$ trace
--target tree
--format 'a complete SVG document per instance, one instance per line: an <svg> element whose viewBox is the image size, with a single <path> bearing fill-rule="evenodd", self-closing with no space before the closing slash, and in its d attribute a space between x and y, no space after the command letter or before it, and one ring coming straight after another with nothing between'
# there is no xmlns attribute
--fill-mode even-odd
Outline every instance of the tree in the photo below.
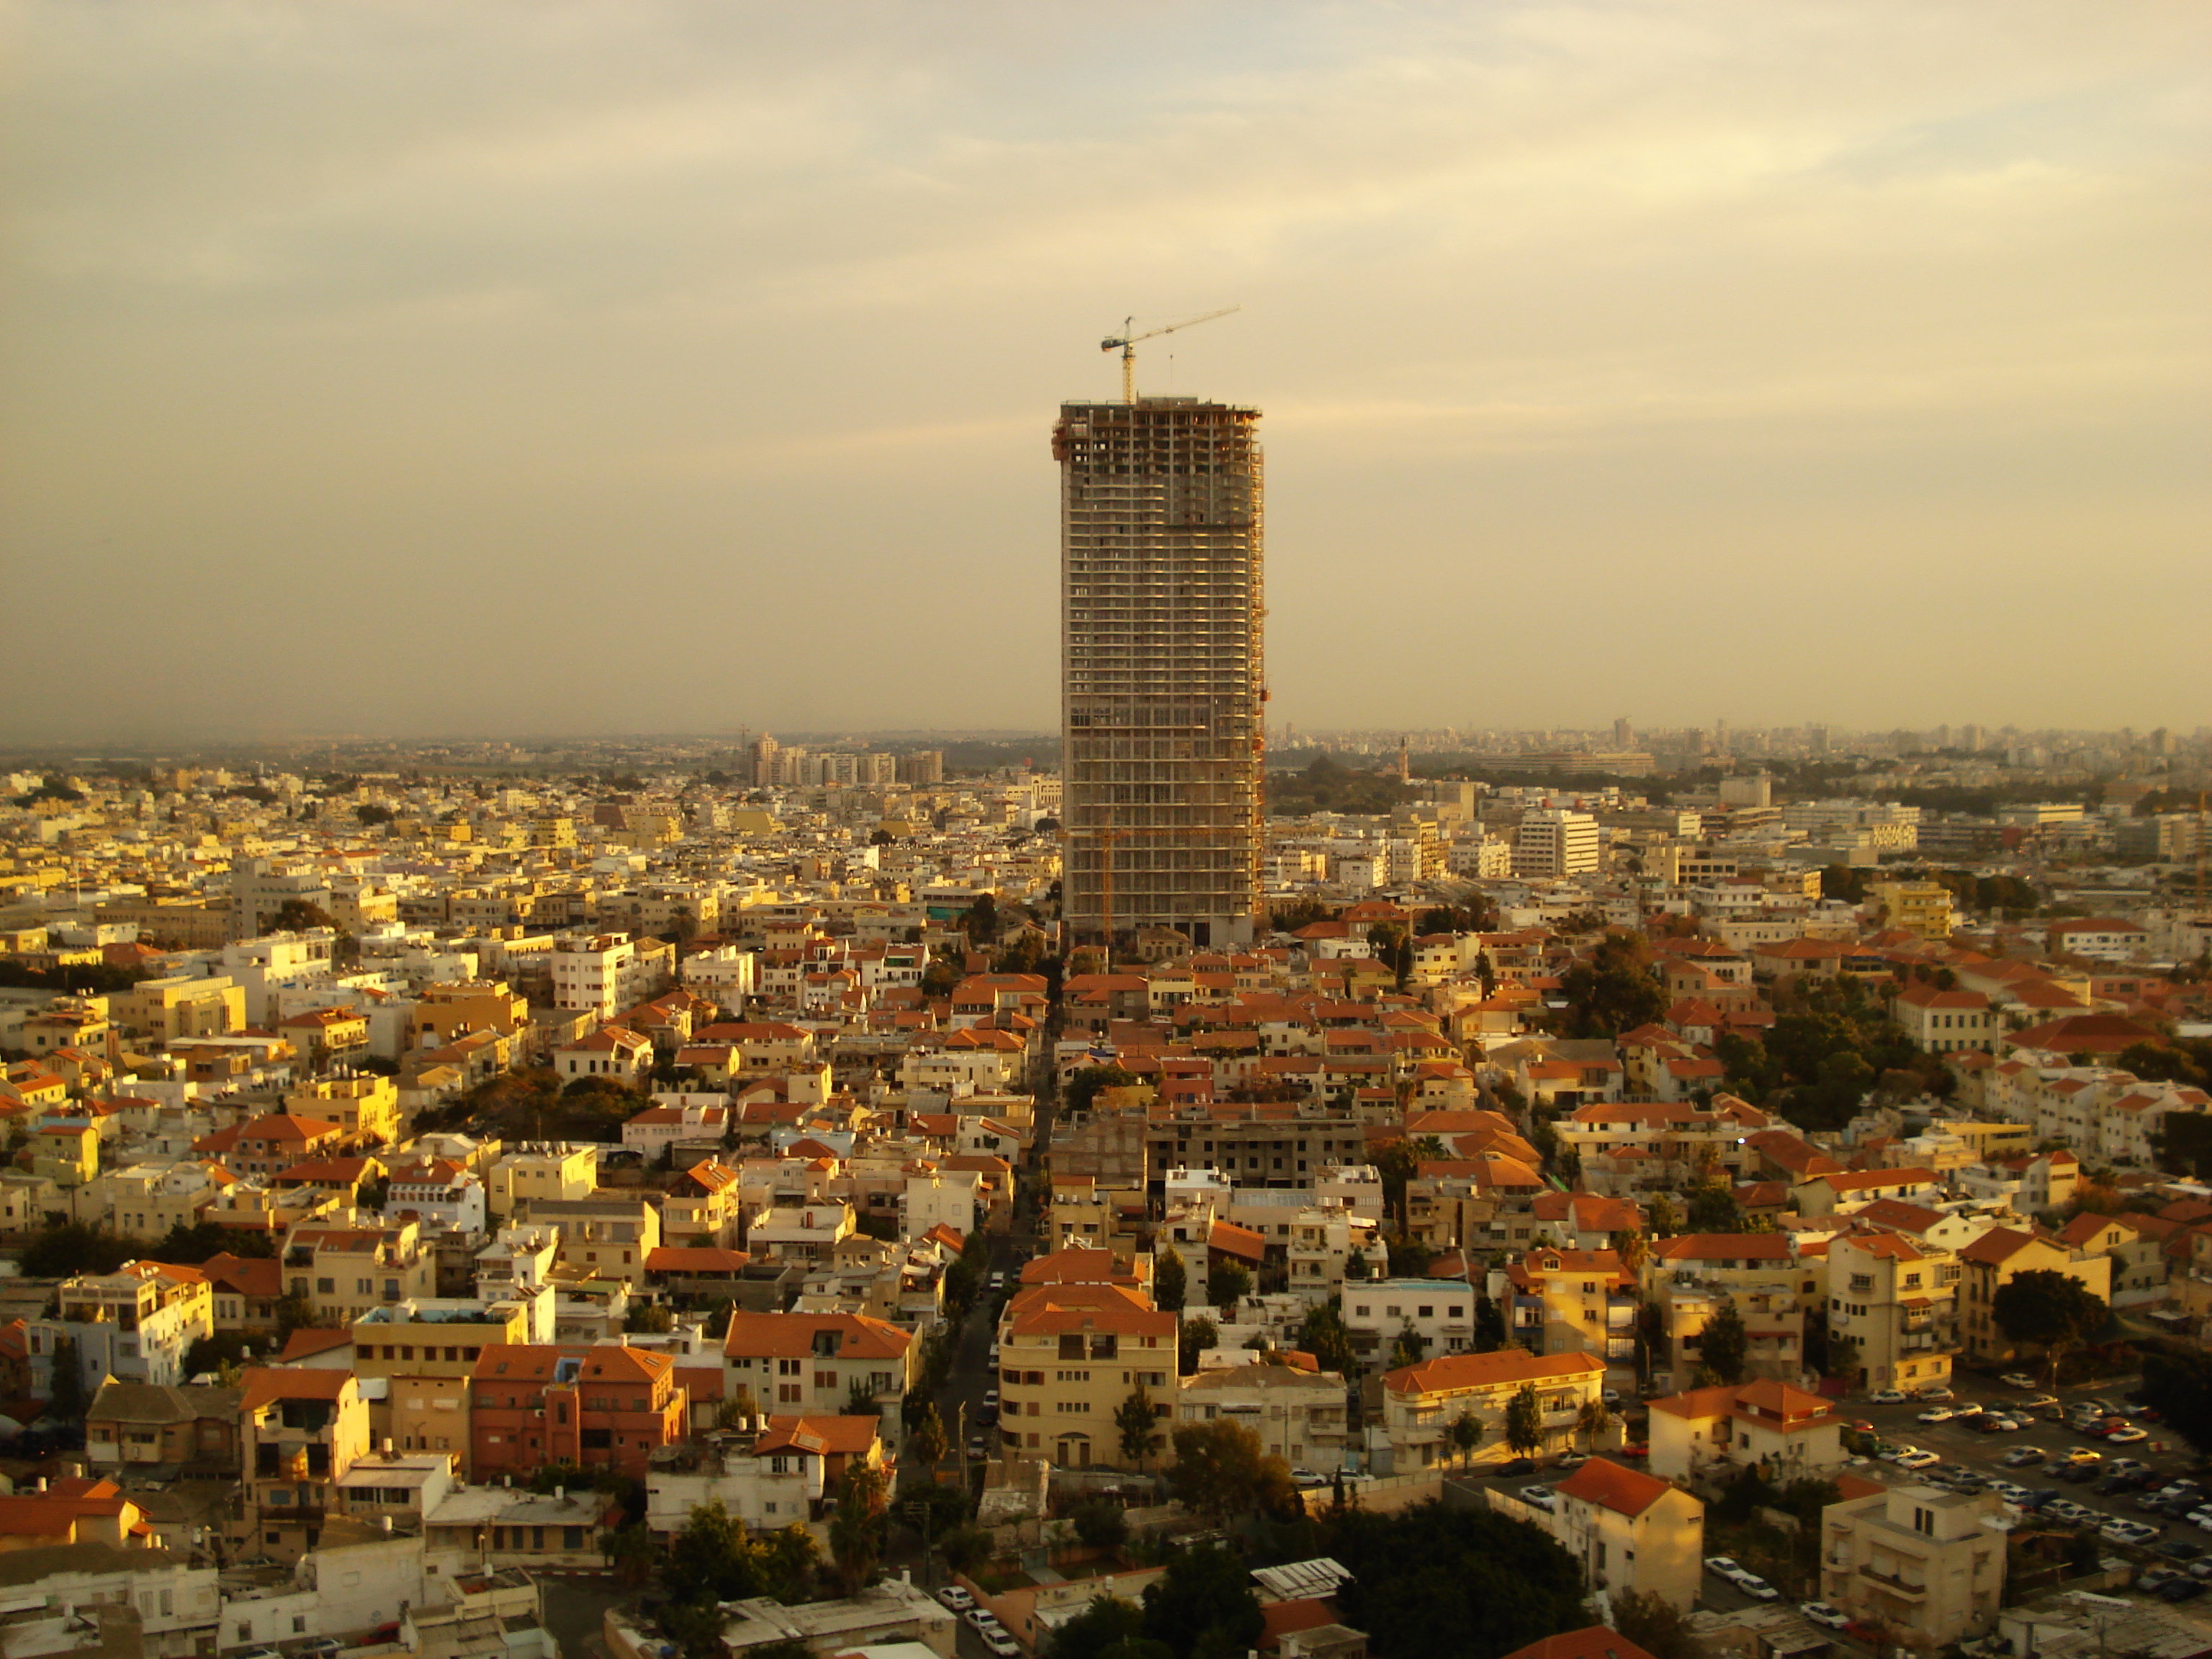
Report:
<svg viewBox="0 0 2212 1659"><path fill-rule="evenodd" d="M1224 1322L1231 1320L1242 1301L1250 1293L1252 1280L1250 1272L1239 1262L1223 1261L1209 1269L1206 1281L1208 1303L1218 1311Z"/></svg>
<svg viewBox="0 0 2212 1659"><path fill-rule="evenodd" d="M1179 1370L1182 1375L1193 1375L1198 1368L1198 1353L1218 1346L1218 1329L1212 1320L1201 1315L1183 1319L1179 1325Z"/></svg>
<svg viewBox="0 0 2212 1659"><path fill-rule="evenodd" d="M1705 1650L1691 1632L1684 1615L1656 1592L1619 1589L1611 1594L1612 1628L1656 1659L1705 1659Z"/></svg>
<svg viewBox="0 0 2212 1659"><path fill-rule="evenodd" d="M1345 1623L1368 1632L1377 1659L1497 1659L1553 1633L1589 1625L1582 1603L1587 1591L1582 1564L1540 1529L1486 1508L1454 1512L1432 1501L1395 1514L1353 1511L1334 1521L1328 1553L1353 1576L1339 1595Z"/></svg>
<svg viewBox="0 0 2212 1659"><path fill-rule="evenodd" d="M1265 1451L1257 1434L1231 1419L1178 1426L1172 1434L1176 1461L1164 1476L1170 1498L1218 1526L1231 1518L1264 1508L1279 1509L1295 1500L1295 1490L1284 1460Z"/></svg>
<svg viewBox="0 0 2212 1659"><path fill-rule="evenodd" d="M2143 1354L2141 1398L2160 1414L2165 1424L2196 1448L2200 1455L2212 1456L2212 1354L2199 1349L2175 1347Z"/></svg>
<svg viewBox="0 0 2212 1659"><path fill-rule="evenodd" d="M292 1291L279 1297L274 1305L280 1342L288 1341L292 1332L298 1328L322 1328L321 1316L309 1297L302 1291Z"/></svg>
<svg viewBox="0 0 2212 1659"><path fill-rule="evenodd" d="M1164 1643L1181 1659L1202 1653L1231 1652L1240 1655L1256 1644L1266 1626L1257 1595L1244 1563L1232 1552L1218 1546L1182 1550L1170 1563L1164 1574L1146 1588L1143 1597L1146 1636Z"/></svg>
<svg viewBox="0 0 2212 1659"><path fill-rule="evenodd" d="M1654 1197L1648 1209L1651 1233L1655 1237L1663 1238L1672 1237L1680 1227L1679 1214L1671 1199L1662 1194Z"/></svg>
<svg viewBox="0 0 2212 1659"><path fill-rule="evenodd" d="M674 1601L713 1603L760 1595L761 1577L757 1553L744 1522L716 1500L695 1507L669 1545L661 1564L662 1580Z"/></svg>
<svg viewBox="0 0 2212 1659"><path fill-rule="evenodd" d="M50 1408L57 1420L73 1423L82 1419L88 1404L78 1342L72 1337L64 1336L57 1341L52 1357Z"/></svg>
<svg viewBox="0 0 2212 1659"><path fill-rule="evenodd" d="M1080 1067L1072 1074L1063 1091L1063 1103L1068 1111L1074 1113L1087 1112L1097 1093L1104 1090L1129 1087L1143 1081L1137 1075L1117 1065L1110 1065Z"/></svg>
<svg viewBox="0 0 2212 1659"><path fill-rule="evenodd" d="M1170 1247L1165 1247L1155 1255L1153 1299L1156 1310L1180 1313L1185 1305L1188 1286L1188 1270L1180 1254Z"/></svg>
<svg viewBox="0 0 2212 1659"><path fill-rule="evenodd" d="M1717 1382L1731 1386L1742 1382L1747 1359L1748 1335L1741 1318L1732 1299L1724 1303L1700 1332L1699 1350L1702 1367L1711 1372Z"/></svg>
<svg viewBox="0 0 2212 1659"><path fill-rule="evenodd" d="M1585 1452L1594 1450L1596 1439L1605 1430L1610 1420L1609 1410L1601 1398L1593 1397L1584 1402L1577 1415L1577 1428L1583 1437Z"/></svg>
<svg viewBox="0 0 2212 1659"><path fill-rule="evenodd" d="M1447 1441L1458 1454L1463 1466L1483 1438L1483 1425L1470 1410L1462 1409L1448 1425L1445 1431Z"/></svg>
<svg viewBox="0 0 2212 1659"><path fill-rule="evenodd" d="M1120 1504L1102 1494L1087 1498L1077 1504L1071 1516L1079 1540L1089 1547L1103 1549L1118 1548L1127 1538L1127 1512Z"/></svg>
<svg viewBox="0 0 2212 1659"><path fill-rule="evenodd" d="M1498 1303L1485 1291L1478 1291L1474 1308L1474 1345L1476 1352L1492 1352L1508 1346L1508 1336L1504 1311Z"/></svg>
<svg viewBox="0 0 2212 1659"><path fill-rule="evenodd" d="M1403 1325L1393 1345L1388 1368L1395 1370L1419 1364L1425 1356L1427 1342L1409 1319Z"/></svg>
<svg viewBox="0 0 2212 1659"><path fill-rule="evenodd" d="M1850 1383L1856 1376L1859 1368L1860 1346L1859 1339L1848 1334L1831 1332L1827 1336L1826 1358L1822 1370L1824 1376Z"/></svg>
<svg viewBox="0 0 2212 1659"><path fill-rule="evenodd" d="M2077 1346L2104 1327L2111 1316L2107 1304L2078 1281L2056 1270L2035 1270L2019 1273L1998 1288L1990 1302L1990 1316L2011 1341L2032 1343L2044 1349L2053 1383L2064 1351Z"/></svg>
<svg viewBox="0 0 2212 1659"><path fill-rule="evenodd" d="M1148 1455L1158 1448L1161 1437L1158 1431L1158 1415L1143 1383L1139 1382L1115 1411L1114 1419L1121 1453L1142 1472Z"/></svg>
<svg viewBox="0 0 2212 1659"><path fill-rule="evenodd" d="M1313 1355L1321 1370L1352 1377L1358 1370L1358 1360L1341 1318L1340 1297L1331 1297L1328 1302L1310 1310L1301 1325L1297 1346Z"/></svg>
<svg viewBox="0 0 2212 1659"><path fill-rule="evenodd" d="M1509 1402L1504 1420L1504 1438L1509 1448L1517 1455L1528 1455L1540 1449L1543 1443L1542 1412L1534 1385L1524 1384Z"/></svg>
<svg viewBox="0 0 2212 1659"><path fill-rule="evenodd" d="M1614 1251L1624 1270L1632 1277L1639 1276L1641 1268L1649 1254L1647 1241L1640 1231L1626 1229L1613 1231L1608 1236L1608 1247Z"/></svg>
<svg viewBox="0 0 2212 1659"><path fill-rule="evenodd" d="M1744 1216L1732 1188L1722 1181L1698 1186L1688 1196L1686 1229L1692 1233L1740 1233L1746 1231Z"/></svg>
<svg viewBox="0 0 2212 1659"><path fill-rule="evenodd" d="M656 1304L639 1304L624 1316L623 1331L634 1334L665 1334L673 1330L675 1322L672 1312L665 1306Z"/></svg>
<svg viewBox="0 0 2212 1659"><path fill-rule="evenodd" d="M940 1466L948 1454L949 1443L939 1408L933 1401L923 1405L908 1434L906 1449L927 1468L933 1484L938 1480Z"/></svg>
<svg viewBox="0 0 2212 1659"><path fill-rule="evenodd" d="M1059 1627L1052 1639L1053 1659L1176 1659L1174 1648L1144 1635L1144 1612L1138 1605L1113 1596L1099 1596L1088 1602L1081 1613Z"/></svg>
<svg viewBox="0 0 2212 1659"><path fill-rule="evenodd" d="M841 1586L847 1595L856 1594L872 1577L884 1545L886 1496L884 1477L879 1470L855 1464L848 1465L830 1525L830 1547Z"/></svg>
<svg viewBox="0 0 2212 1659"><path fill-rule="evenodd" d="M1653 973L1650 942L1641 933L1611 932L1595 947L1589 963L1577 963L1561 979L1561 992L1568 1004L1566 1036L1582 1038L1608 1037L1656 1021L1667 1012L1667 992Z"/></svg>
<svg viewBox="0 0 2212 1659"><path fill-rule="evenodd" d="M856 1375L849 1382L848 1396L842 1415L858 1417L880 1417L881 1407L865 1379Z"/></svg>

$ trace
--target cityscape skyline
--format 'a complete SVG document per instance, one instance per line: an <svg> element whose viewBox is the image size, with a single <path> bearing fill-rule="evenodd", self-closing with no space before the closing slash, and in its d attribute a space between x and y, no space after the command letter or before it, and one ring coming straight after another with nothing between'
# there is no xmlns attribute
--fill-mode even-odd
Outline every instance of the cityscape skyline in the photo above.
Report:
<svg viewBox="0 0 2212 1659"><path fill-rule="evenodd" d="M1925 721L2147 730L2189 720L2173 690L2212 597L2204 542L2203 97L2212 16L2198 7L1801 5L1739 15L1595 1L1413 11L1218 5L1176 13L1173 54L1056 13L980 5L928 16L864 6L874 26L747 5L535 8L19 8L10 38L0 489L15 608L72 626L128 669L0 685L0 743L149 744L305 735L843 728L881 723L1050 729L1057 677L1052 489L1036 465L1039 424L1069 395L1111 395L1099 334L1240 303L1237 317L1146 345L1145 385L1266 407L1273 470L1271 715L1309 728L1415 726L1478 712L1488 728L1711 723L1883 730ZM835 662L798 671L775 643L799 625L827 629ZM915 624L958 612L957 641Z"/></svg>

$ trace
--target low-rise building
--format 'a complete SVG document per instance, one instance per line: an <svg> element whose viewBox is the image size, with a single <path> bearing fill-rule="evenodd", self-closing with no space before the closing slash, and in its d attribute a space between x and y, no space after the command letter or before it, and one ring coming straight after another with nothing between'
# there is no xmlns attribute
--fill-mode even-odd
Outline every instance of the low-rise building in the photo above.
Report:
<svg viewBox="0 0 2212 1659"><path fill-rule="evenodd" d="M1917 1485L1887 1488L1830 1504L1822 1511L1820 1598L1858 1619L1886 1626L1907 1647L1929 1650L1990 1633L2002 1605L2007 1564L2007 1535L1999 1525L2003 1501L1994 1493L1957 1494Z"/></svg>
<svg viewBox="0 0 2212 1659"><path fill-rule="evenodd" d="M842 1415L855 1395L894 1411L916 1376L921 1348L913 1334L880 1319L860 1315L753 1313L741 1310L732 1314L722 1348L726 1397L744 1389L762 1407L781 1413L811 1417Z"/></svg>
<svg viewBox="0 0 2212 1659"><path fill-rule="evenodd" d="M112 1273L80 1275L64 1281L57 1293L59 1333L74 1340L88 1391L106 1378L166 1388L184 1381L184 1357L194 1342L214 1334L213 1297L208 1279L198 1268L132 1261Z"/></svg>
<svg viewBox="0 0 2212 1659"><path fill-rule="evenodd" d="M1001 1433L1007 1444L1066 1468L1125 1465L1114 1413L1140 1386L1158 1409L1170 1408L1177 1367L1178 1318L1174 1313L1152 1310L1146 1299L1116 1286L1066 1286L1026 1290L1011 1304L1000 1330Z"/></svg>
<svg viewBox="0 0 2212 1659"><path fill-rule="evenodd" d="M1209 1367L1181 1380L1173 1401L1156 1401L1156 1414L1164 1419L1171 1411L1178 1425L1228 1419L1253 1430L1264 1449L1292 1465L1328 1474L1346 1465L1346 1387L1341 1376L1263 1362L1237 1366ZM1162 1421L1162 1454L1166 1453L1166 1421Z"/></svg>
<svg viewBox="0 0 2212 1659"><path fill-rule="evenodd" d="M1562 1450L1571 1443L1588 1407L1601 1401L1606 1372L1604 1362L1594 1355L1577 1352L1548 1356L1512 1349L1445 1356L1389 1372L1383 1377L1385 1426L1394 1473L1409 1473L1453 1460L1456 1454L1447 1431L1462 1413L1470 1415L1482 1432L1472 1460L1495 1464L1516 1455L1504 1440L1506 1413L1512 1401L1524 1388L1534 1390L1539 1407L1540 1451Z"/></svg>
<svg viewBox="0 0 2212 1659"><path fill-rule="evenodd" d="M1656 1595L1679 1612L1686 1612L1696 1602L1703 1577L1704 1504L1664 1479L1597 1456L1553 1486L1556 1506L1545 1519L1554 1536L1582 1565L1592 1589Z"/></svg>
<svg viewBox="0 0 2212 1659"><path fill-rule="evenodd" d="M489 1344L483 1347L471 1374L471 1479L483 1481L556 1463L616 1470L634 1479L644 1479L653 1452L683 1439L687 1429L686 1396L674 1377L675 1361L665 1354L609 1342L589 1346Z"/></svg>
<svg viewBox="0 0 2212 1659"><path fill-rule="evenodd" d="M1826 1399L1778 1382L1764 1379L1740 1384L1709 1387L1655 1399L1650 1402L1649 1465L1653 1474L1671 1480L1730 1480L1747 1468L1756 1468L1772 1484L1822 1476L1844 1464L1840 1422Z"/></svg>

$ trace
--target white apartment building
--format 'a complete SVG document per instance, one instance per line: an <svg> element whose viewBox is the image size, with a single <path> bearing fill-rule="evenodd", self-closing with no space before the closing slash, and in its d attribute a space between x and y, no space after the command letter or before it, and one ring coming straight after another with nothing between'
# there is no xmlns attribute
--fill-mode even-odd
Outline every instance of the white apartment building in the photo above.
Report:
<svg viewBox="0 0 2212 1659"><path fill-rule="evenodd" d="M1565 809L1536 809L1522 814L1513 855L1513 874L1519 877L1559 878L1597 871L1600 862L1600 840L1598 824L1594 816Z"/></svg>
<svg viewBox="0 0 2212 1659"><path fill-rule="evenodd" d="M587 1012L605 1019L650 997L666 986L672 951L657 939L641 945L625 933L566 936L556 939L551 955L551 974L555 1006L567 1011Z"/></svg>
<svg viewBox="0 0 2212 1659"><path fill-rule="evenodd" d="M1948 1383L1959 1339L1957 1295L1962 1271L1954 1255L1895 1234L1842 1235L1831 1241L1828 1262L1830 1337L1847 1337L1857 1345L1856 1388L1912 1390Z"/></svg>
<svg viewBox="0 0 2212 1659"><path fill-rule="evenodd" d="M183 1359L194 1340L214 1334L213 1295L210 1283L197 1268L133 1261L112 1273L82 1275L64 1281L58 1292L59 1318L50 1328L75 1340L88 1398L103 1379L173 1387L184 1381Z"/></svg>
<svg viewBox="0 0 2212 1659"><path fill-rule="evenodd" d="M1199 1424L1227 1419L1254 1431L1266 1452L1282 1457L1291 1467L1328 1473L1344 1467L1346 1442L1346 1389L1341 1376L1263 1363L1209 1368L1182 1379L1174 1407L1178 1424Z"/></svg>

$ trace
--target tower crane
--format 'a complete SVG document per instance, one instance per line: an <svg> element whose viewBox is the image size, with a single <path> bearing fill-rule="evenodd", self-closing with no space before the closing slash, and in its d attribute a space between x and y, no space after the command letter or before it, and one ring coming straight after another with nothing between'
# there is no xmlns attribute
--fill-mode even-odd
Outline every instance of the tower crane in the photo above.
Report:
<svg viewBox="0 0 2212 1659"><path fill-rule="evenodd" d="M1126 318L1122 335L1107 337L1100 343L1102 351L1121 350L1121 356L1123 402L1132 404L1135 403L1134 369L1135 343L1240 311L1241 306L1231 306L1139 333L1133 331L1134 317Z"/></svg>

